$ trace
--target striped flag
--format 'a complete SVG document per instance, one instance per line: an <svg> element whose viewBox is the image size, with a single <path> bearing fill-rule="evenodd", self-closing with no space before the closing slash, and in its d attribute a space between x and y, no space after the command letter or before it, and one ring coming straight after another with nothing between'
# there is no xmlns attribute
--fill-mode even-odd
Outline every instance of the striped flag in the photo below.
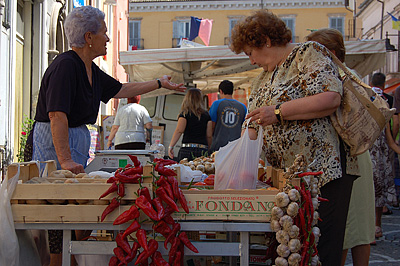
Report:
<svg viewBox="0 0 400 266"><path fill-rule="evenodd" d="M392 19L392 28L396 30L400 31L400 20L394 16L392 14L388 12L389 16L390 15Z"/></svg>
<svg viewBox="0 0 400 266"><path fill-rule="evenodd" d="M213 20L209 19L202 19L195 17L191 17L190 32L189 40L191 41L195 39L198 35L205 44L207 47L209 44L211 33L212 28Z"/></svg>

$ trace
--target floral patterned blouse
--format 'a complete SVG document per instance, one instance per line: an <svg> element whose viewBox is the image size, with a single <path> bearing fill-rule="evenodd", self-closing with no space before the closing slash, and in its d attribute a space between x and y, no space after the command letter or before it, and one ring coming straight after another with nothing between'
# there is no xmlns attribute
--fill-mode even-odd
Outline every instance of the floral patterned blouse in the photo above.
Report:
<svg viewBox="0 0 400 266"><path fill-rule="evenodd" d="M331 60L325 48L315 42L306 42L295 47L284 63L272 72L262 72L253 83L248 105L249 112L265 105L272 105L281 104L288 101L329 91L334 91L342 94L342 83L338 73L338 68ZM264 127L264 142L263 149L266 154L266 158L273 167L286 169L292 165L297 154L302 154L307 158L311 171L324 171L318 183L320 187L333 180L342 177L342 170L340 162L340 147L339 138L328 116L322 118L307 120L285 120L283 125L278 123L270 125ZM346 168L348 174L358 174L358 165L355 158L347 154L347 161ZM258 131L259 126L252 125Z"/></svg>

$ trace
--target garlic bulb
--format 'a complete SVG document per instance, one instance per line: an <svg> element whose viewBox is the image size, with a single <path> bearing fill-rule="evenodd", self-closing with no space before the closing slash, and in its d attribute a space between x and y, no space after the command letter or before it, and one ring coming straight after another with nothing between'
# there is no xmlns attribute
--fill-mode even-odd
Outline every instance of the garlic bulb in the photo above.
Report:
<svg viewBox="0 0 400 266"><path fill-rule="evenodd" d="M288 196L285 192L282 192L278 193L275 197L275 202L278 207L285 207L289 204L290 200Z"/></svg>
<svg viewBox="0 0 400 266"><path fill-rule="evenodd" d="M288 246L284 244L280 244L277 248L277 251L278 255L285 258L289 256L290 255L290 251Z"/></svg>
<svg viewBox="0 0 400 266"><path fill-rule="evenodd" d="M298 201L300 199L300 195L299 191L295 189L291 189L290 191L289 189L288 195L290 200L293 201Z"/></svg>
<svg viewBox="0 0 400 266"><path fill-rule="evenodd" d="M321 236L320 229L318 227L314 226L312 229L312 233L314 234L314 239L316 240L314 240L316 244L319 242L319 237Z"/></svg>
<svg viewBox="0 0 400 266"><path fill-rule="evenodd" d="M298 226L294 225L292 225L292 226L288 232L289 236L289 237L293 239L298 237L299 235L300 230Z"/></svg>
<svg viewBox="0 0 400 266"><path fill-rule="evenodd" d="M296 202L292 202L288 205L287 210L287 214L292 217L294 217L298 214L299 206Z"/></svg>
<svg viewBox="0 0 400 266"><path fill-rule="evenodd" d="M285 258L279 257L278 256L275 260L275 265L278 266L288 266L288 262Z"/></svg>
<svg viewBox="0 0 400 266"><path fill-rule="evenodd" d="M282 228L278 220L271 220L270 225L271 229L273 232L277 232L282 229Z"/></svg>
<svg viewBox="0 0 400 266"><path fill-rule="evenodd" d="M299 239L291 239L288 244L288 246L289 250L293 253L295 253L299 251L301 247L301 244Z"/></svg>
<svg viewBox="0 0 400 266"><path fill-rule="evenodd" d="M319 258L317 254L316 256L312 257L311 260L311 266L317 266L319 262Z"/></svg>
<svg viewBox="0 0 400 266"><path fill-rule="evenodd" d="M293 253L289 256L288 260L289 266L299 266L301 261L301 255L297 253Z"/></svg>
<svg viewBox="0 0 400 266"><path fill-rule="evenodd" d="M292 225L293 225L293 221L292 217L291 217L288 215L284 215L284 216L280 218L279 222L282 226L285 231L289 231Z"/></svg>
<svg viewBox="0 0 400 266"><path fill-rule="evenodd" d="M317 197L313 197L315 198L312 198L312 203L314 211L315 210L317 210L319 206L319 202Z"/></svg>
<svg viewBox="0 0 400 266"><path fill-rule="evenodd" d="M281 244L288 244L290 237L289 239L289 235L288 232L287 232L283 230L279 230L276 234L276 237L277 241Z"/></svg>
<svg viewBox="0 0 400 266"><path fill-rule="evenodd" d="M314 211L313 216L312 226L316 225L318 222L319 217L319 213L316 211Z"/></svg>
<svg viewBox="0 0 400 266"><path fill-rule="evenodd" d="M283 210L279 207L276 207L276 206L272 208L271 213L272 219L277 219L277 220L281 218L284 214Z"/></svg>

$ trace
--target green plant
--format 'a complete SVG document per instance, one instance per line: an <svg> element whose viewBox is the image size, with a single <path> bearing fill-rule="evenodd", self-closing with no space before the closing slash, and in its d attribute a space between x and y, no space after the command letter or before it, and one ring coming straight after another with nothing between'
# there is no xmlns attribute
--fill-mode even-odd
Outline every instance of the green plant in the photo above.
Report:
<svg viewBox="0 0 400 266"><path fill-rule="evenodd" d="M28 148L32 149L32 147L26 147L26 142L29 135L33 127L34 120L30 119L28 116L24 115L24 117L22 125L22 130L20 136L20 142L18 154L15 156L18 158L18 162L22 162L24 161L24 157L25 149Z"/></svg>

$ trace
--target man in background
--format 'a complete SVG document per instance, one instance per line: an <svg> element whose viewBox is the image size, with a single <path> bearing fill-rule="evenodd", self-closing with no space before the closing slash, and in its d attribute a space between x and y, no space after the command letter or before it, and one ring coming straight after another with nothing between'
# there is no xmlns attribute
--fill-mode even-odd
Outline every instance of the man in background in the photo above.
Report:
<svg viewBox="0 0 400 266"><path fill-rule="evenodd" d="M213 152L218 150L229 142L238 139L241 135L241 128L247 112L247 109L245 105L236 100L232 98L234 87L232 82L227 80L223 80L219 85L219 90L220 100L215 101L212 105L209 111L210 116L212 121L213 137L212 144L209 152Z"/></svg>

